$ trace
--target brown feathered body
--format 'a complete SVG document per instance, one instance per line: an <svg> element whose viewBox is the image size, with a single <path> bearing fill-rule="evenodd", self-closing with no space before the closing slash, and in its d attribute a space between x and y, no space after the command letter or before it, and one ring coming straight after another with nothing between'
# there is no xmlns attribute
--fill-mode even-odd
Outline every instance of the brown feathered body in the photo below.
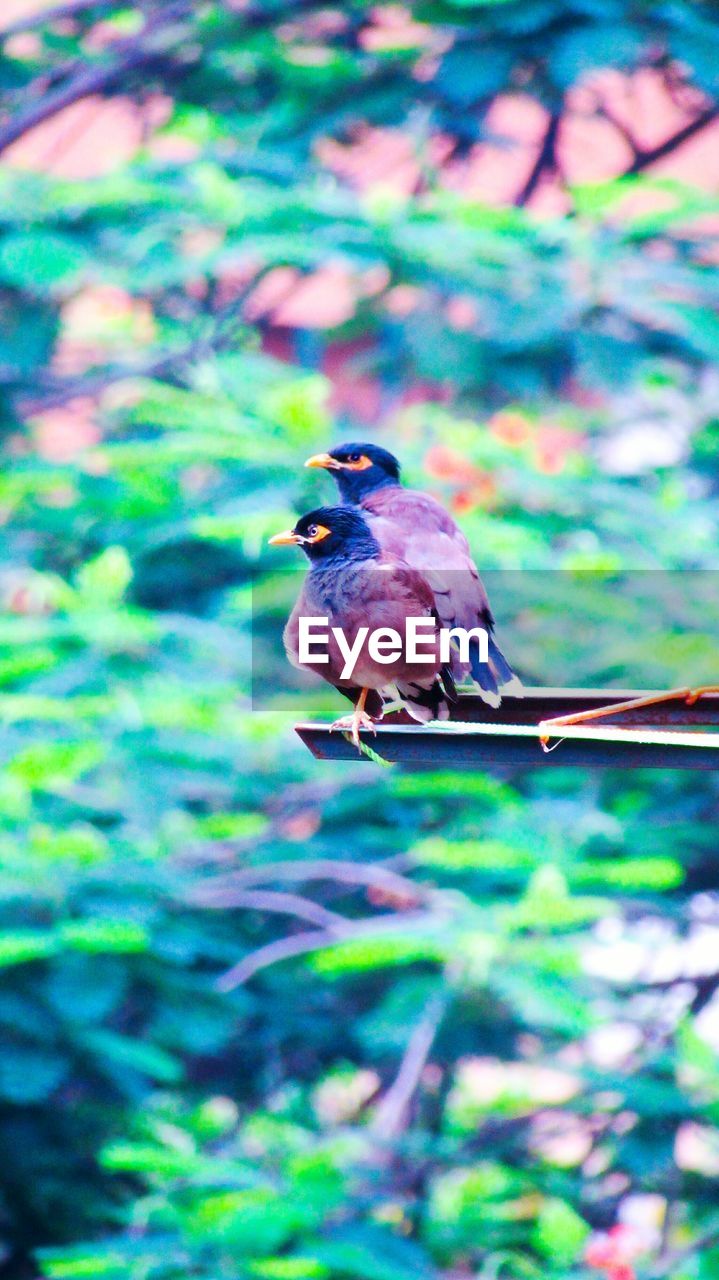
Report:
<svg viewBox="0 0 719 1280"><path fill-rule="evenodd" d="M448 717L447 702L454 694L449 672L445 672L448 686L443 686L438 634L440 623L432 589L422 573L388 550L383 550L378 556L344 562L313 565L304 582L302 590L284 631L285 649L292 664L299 668L314 671L355 702L363 687L374 692L366 704L369 715L381 716L383 701L399 696L412 716L421 721ZM350 680L342 677L345 658L331 632L332 627L340 627L348 644L353 645L361 626L369 629L392 628L403 639L402 653L389 663L374 663L364 644ZM330 637L327 648L329 663L301 663L299 656L299 621L302 616L327 618ZM408 617L433 618L435 625L434 635L427 629L427 642L422 641L422 652L432 656L432 661L418 665L408 661L404 642Z"/></svg>
<svg viewBox="0 0 719 1280"><path fill-rule="evenodd" d="M485 698L493 706L499 702L498 688L503 687L517 693L521 687L493 638L494 621L487 594L471 554L467 539L449 513L430 495L391 483L362 495L359 505L368 517L372 532L383 549L392 555L400 556L423 576L432 590L442 625L470 630L481 625L489 634L489 668L475 661L461 663L455 652L452 663L452 674L457 681L471 677L479 683Z"/></svg>

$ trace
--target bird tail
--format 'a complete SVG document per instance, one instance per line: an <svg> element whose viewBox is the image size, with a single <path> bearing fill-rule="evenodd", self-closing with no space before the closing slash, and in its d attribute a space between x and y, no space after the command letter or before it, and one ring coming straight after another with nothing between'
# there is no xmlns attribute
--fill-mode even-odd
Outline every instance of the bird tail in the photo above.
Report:
<svg viewBox="0 0 719 1280"><path fill-rule="evenodd" d="M469 649L470 667L473 679L479 687L482 700L490 706L496 708L500 705L501 701L497 679L491 663L482 662L478 640L471 639Z"/></svg>
<svg viewBox="0 0 719 1280"><path fill-rule="evenodd" d="M524 690L520 679L516 675L499 648L493 636L489 635L488 649L490 664L494 670L498 686L503 694L519 697L524 697Z"/></svg>
<svg viewBox="0 0 719 1280"><path fill-rule="evenodd" d="M397 691L407 712L417 721L424 723L434 720L445 720L449 718L449 705L457 701L456 689L450 666L443 666L430 686L416 682L409 682L405 684L396 683Z"/></svg>
<svg viewBox="0 0 719 1280"><path fill-rule="evenodd" d="M473 638L470 642L469 652L471 675L479 687L482 700L494 709L500 705L502 694L523 697L523 688L521 682L512 670L491 633L488 638L488 662L481 662L479 642Z"/></svg>

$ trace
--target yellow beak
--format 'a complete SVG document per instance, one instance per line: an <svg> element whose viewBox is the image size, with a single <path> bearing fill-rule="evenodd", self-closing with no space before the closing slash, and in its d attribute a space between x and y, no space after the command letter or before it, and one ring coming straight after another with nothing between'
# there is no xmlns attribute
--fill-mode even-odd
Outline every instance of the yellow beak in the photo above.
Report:
<svg viewBox="0 0 719 1280"><path fill-rule="evenodd" d="M328 453L326 452L314 455L307 459L303 466L309 468L339 469L342 465Z"/></svg>
<svg viewBox="0 0 719 1280"><path fill-rule="evenodd" d="M294 545L299 541L293 530L285 530L271 537L268 541L268 545L275 546Z"/></svg>

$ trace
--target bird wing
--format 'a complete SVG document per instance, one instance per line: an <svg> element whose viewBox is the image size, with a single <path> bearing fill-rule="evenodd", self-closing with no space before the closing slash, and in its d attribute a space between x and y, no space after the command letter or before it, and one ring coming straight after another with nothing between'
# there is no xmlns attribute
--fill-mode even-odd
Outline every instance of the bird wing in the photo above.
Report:
<svg viewBox="0 0 719 1280"><path fill-rule="evenodd" d="M457 681L471 676L476 681L485 700L494 707L500 702L500 687L519 695L522 687L494 639L494 620L486 590L472 557L467 539L451 516L435 498L421 492L393 486L374 490L364 498L362 505L369 517L372 530L383 549L402 558L423 574L434 593L437 611L444 626L471 629L481 625L489 634L489 663L481 663L477 644L470 647L470 664L460 662L458 655L453 656L452 673Z"/></svg>
<svg viewBox="0 0 719 1280"><path fill-rule="evenodd" d="M471 554L466 537L449 514L434 497L420 492L393 487L374 491L363 502L363 508L372 516L371 527L382 547L424 574L436 591L438 611L444 624L468 627L482 625L491 630L494 624L487 594ZM448 586L450 590L449 599L442 594Z"/></svg>

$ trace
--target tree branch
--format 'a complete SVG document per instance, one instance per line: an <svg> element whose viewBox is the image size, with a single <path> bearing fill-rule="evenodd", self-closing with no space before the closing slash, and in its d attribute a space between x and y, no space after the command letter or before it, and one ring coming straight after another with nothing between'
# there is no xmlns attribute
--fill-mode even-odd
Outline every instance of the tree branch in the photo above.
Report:
<svg viewBox="0 0 719 1280"><path fill-rule="evenodd" d="M235 889L276 880L295 881L325 880L352 885L361 885L382 889L416 902L428 899L428 892L408 878L378 864L364 864L332 859L313 859L309 860L269 862L261 866L248 867L207 883L226 894L231 894Z"/></svg>
<svg viewBox="0 0 719 1280"><path fill-rule="evenodd" d="M106 367L71 378L53 379L32 396L19 395L16 408L21 417L29 417L63 405L78 397L99 395L112 385L125 380L179 376L185 366L190 366L212 354L219 353L236 341L237 327L241 322L243 304L262 279L276 264L271 262L260 268L245 287L217 317L214 333L204 335L178 350L166 352L143 365L132 366L128 365Z"/></svg>
<svg viewBox="0 0 719 1280"><path fill-rule="evenodd" d="M621 120L616 117L604 102L598 104L596 111L598 117L604 120L614 128L624 140L631 150L634 162L642 153L640 146L631 131Z"/></svg>
<svg viewBox="0 0 719 1280"><path fill-rule="evenodd" d="M81 375L75 378L58 379L48 383L29 398L21 394L16 403L18 414L26 418L60 407L79 397L95 397L116 383L133 379L149 379L171 375L195 356L201 344L193 343L179 351L166 354L143 365L133 366L116 366Z"/></svg>
<svg viewBox="0 0 719 1280"><path fill-rule="evenodd" d="M166 36L173 22L186 16L191 12L187 2L168 4L161 15L162 20L153 26L149 23L139 35L115 45L116 57L111 61L87 67L57 89L46 93L31 105L8 120L0 129L0 154L31 130L78 101L113 88L122 77L131 72L167 56L168 49L154 39L155 35Z"/></svg>
<svg viewBox="0 0 719 1280"><path fill-rule="evenodd" d="M719 973L715 973L689 979L695 984L695 993L689 1007L691 1014L696 1017L712 1000L719 988Z"/></svg>
<svg viewBox="0 0 719 1280"><path fill-rule="evenodd" d="M31 130L78 101L108 89L128 70L144 64L149 58L148 52L137 47L132 58L125 56L112 63L87 69L54 91L47 93L31 106L13 117L0 130L0 154Z"/></svg>
<svg viewBox="0 0 719 1280"><path fill-rule="evenodd" d="M250 953L217 980L217 989L221 992L226 993L245 983L255 974L265 968L284 960L332 946L343 937L342 931L334 930L330 933L324 930L316 930L278 939Z"/></svg>
<svg viewBox="0 0 719 1280"><path fill-rule="evenodd" d="M290 915L323 928L340 927L347 923L344 917L309 899L300 895L268 890L249 890L231 893L228 896L217 890L208 892L201 884L189 897L190 901L197 905L216 909L239 908Z"/></svg>
<svg viewBox="0 0 719 1280"><path fill-rule="evenodd" d="M671 978L645 982L639 979L634 984L643 991L658 992L670 992L679 987L694 988L694 993L688 1001L686 1008L693 1016L697 1016L710 1002L719 989L719 971L698 975L687 974L683 972Z"/></svg>
<svg viewBox="0 0 719 1280"><path fill-rule="evenodd" d="M528 203L537 188L542 177L556 168L556 147L561 117L561 111L556 111L551 113L539 151L534 164L523 186L515 198L514 203L516 207L523 207Z"/></svg>
<svg viewBox="0 0 719 1280"><path fill-rule="evenodd" d="M444 920L440 915L429 912L420 912L410 915L382 917L345 922L324 930L315 930L281 938L250 953L219 978L216 984L218 990L226 993L245 983L259 971L283 960L330 948L340 942L362 938L374 938L397 932L411 932L438 925Z"/></svg>
<svg viewBox="0 0 719 1280"><path fill-rule="evenodd" d="M709 107L693 120L672 135L662 143L650 150L639 150L635 158L621 176L625 177L635 175L668 155L717 119L719 115L719 107L715 105Z"/></svg>
<svg viewBox="0 0 719 1280"><path fill-rule="evenodd" d="M412 1031L396 1077L377 1108L371 1127L375 1135L385 1140L391 1140L401 1131L410 1102L419 1084L440 1025L446 1013L450 1000L449 990L445 988L434 994L428 1002L421 1018Z"/></svg>

